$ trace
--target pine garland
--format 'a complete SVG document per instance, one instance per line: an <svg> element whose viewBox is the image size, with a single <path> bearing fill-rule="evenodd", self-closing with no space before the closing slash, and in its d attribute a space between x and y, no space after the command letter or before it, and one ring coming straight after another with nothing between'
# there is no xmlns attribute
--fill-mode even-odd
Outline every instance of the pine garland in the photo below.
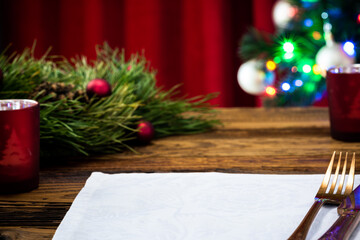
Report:
<svg viewBox="0 0 360 240"><path fill-rule="evenodd" d="M65 58L45 55L39 59L34 58L34 49L26 49L22 53L6 56L4 52L0 56L0 67L4 74L3 82L0 86L0 99L18 99L29 98L37 100L40 104L40 128L41 156L88 155L122 152L126 149L132 149L132 144L136 143L137 123L144 119L151 122L155 129L155 137L164 137L169 135L198 133L210 130L220 122L212 118L214 113L207 101L217 96L212 94L191 99L175 98L177 86L169 91L164 91L160 88L156 87L155 72L150 69L145 58L137 54L125 61L124 52L110 48L106 43L97 47L97 59L91 63L84 57L78 57L69 61ZM112 86L112 95L102 98L88 98L84 92L88 82L96 78L106 79ZM66 93L57 96L55 91L60 88Z"/></svg>

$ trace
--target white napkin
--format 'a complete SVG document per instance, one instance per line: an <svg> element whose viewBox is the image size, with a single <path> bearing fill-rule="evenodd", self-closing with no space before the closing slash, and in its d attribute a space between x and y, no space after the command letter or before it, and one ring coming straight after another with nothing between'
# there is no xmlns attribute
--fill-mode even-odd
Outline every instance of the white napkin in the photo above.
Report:
<svg viewBox="0 0 360 240"><path fill-rule="evenodd" d="M106 174L95 172L90 177L76 198L57 230L53 239L58 240L80 240L105 239L148 240L175 240L180 239L193 240L272 239L287 239L299 224L312 204L324 175L271 175L249 174L203 173L154 173ZM327 207L321 209L310 230L307 239L318 239L332 224L338 217L336 207ZM351 239L360 239L359 226ZM360 182L359 176L355 176L357 186Z"/></svg>

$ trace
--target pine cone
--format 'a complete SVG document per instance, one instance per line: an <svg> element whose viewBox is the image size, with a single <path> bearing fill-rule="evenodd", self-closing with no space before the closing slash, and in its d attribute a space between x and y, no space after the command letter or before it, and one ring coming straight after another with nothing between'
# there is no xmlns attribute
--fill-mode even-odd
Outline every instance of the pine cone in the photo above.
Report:
<svg viewBox="0 0 360 240"><path fill-rule="evenodd" d="M29 97L32 99L40 99L44 97L49 96L48 102L66 99L72 100L77 98L80 102L81 101L87 102L87 97L84 91L80 90L75 90L75 88L74 84L66 84L62 82L50 83L52 82L42 82L42 83L38 85L30 95Z"/></svg>

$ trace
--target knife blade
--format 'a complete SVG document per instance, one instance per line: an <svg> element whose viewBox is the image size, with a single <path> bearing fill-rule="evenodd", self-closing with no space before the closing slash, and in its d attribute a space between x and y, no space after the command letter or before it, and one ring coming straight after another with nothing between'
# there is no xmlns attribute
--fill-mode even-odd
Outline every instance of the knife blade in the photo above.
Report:
<svg viewBox="0 0 360 240"><path fill-rule="evenodd" d="M360 184L350 195L346 197L340 205L337 210L340 216L335 222L319 240L348 240L351 235L357 226L360 220Z"/></svg>

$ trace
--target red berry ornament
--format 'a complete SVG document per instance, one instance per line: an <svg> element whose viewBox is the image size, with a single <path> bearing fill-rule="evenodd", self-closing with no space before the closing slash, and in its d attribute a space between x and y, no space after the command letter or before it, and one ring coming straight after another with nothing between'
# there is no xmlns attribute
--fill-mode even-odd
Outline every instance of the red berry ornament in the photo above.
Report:
<svg viewBox="0 0 360 240"><path fill-rule="evenodd" d="M95 95L99 97L105 97L111 95L112 91L111 86L106 80L102 79L93 79L88 83L86 88L86 92L89 97L91 97Z"/></svg>
<svg viewBox="0 0 360 240"><path fill-rule="evenodd" d="M151 141L154 137L154 133L155 133L153 125L150 122L146 121L142 121L138 124L137 128L138 127L137 137L139 141L143 143L147 143L151 142Z"/></svg>

